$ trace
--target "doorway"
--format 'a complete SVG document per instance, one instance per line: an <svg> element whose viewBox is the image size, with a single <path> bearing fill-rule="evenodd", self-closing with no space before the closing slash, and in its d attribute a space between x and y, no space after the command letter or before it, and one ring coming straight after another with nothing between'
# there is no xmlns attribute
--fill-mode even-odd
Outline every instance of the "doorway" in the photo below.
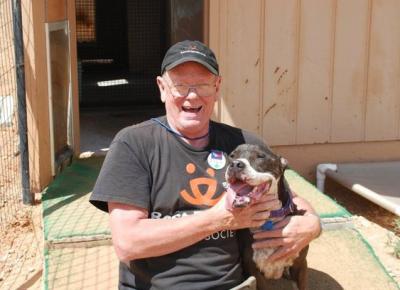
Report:
<svg viewBox="0 0 400 290"><path fill-rule="evenodd" d="M78 66L81 152L89 151L98 152L107 148L115 135L119 130L127 126L138 123L153 117L165 114L164 107L160 99L156 79L160 72L160 68L163 56L170 45L184 39L190 39L204 41L204 1L190 0L121 0L111 1L89 0L76 0L76 27L78 59Z"/></svg>

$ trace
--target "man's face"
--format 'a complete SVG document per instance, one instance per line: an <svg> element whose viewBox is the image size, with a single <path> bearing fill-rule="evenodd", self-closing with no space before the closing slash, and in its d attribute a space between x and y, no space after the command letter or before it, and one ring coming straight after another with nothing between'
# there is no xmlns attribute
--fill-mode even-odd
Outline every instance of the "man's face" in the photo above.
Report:
<svg viewBox="0 0 400 290"><path fill-rule="evenodd" d="M158 77L157 80L161 95L161 100L165 103L167 118L170 126L184 135L188 137L198 137L208 132L209 121L213 110L214 104L218 98L220 82L220 77L213 74L203 66L195 62L187 62L177 66L165 73L163 77ZM189 87L188 91L185 90ZM180 90L181 94L178 93Z"/></svg>

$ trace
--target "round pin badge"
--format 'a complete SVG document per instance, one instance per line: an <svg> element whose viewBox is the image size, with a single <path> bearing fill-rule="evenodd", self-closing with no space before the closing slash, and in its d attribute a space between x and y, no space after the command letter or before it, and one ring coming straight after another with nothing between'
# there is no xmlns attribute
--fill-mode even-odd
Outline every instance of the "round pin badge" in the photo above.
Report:
<svg viewBox="0 0 400 290"><path fill-rule="evenodd" d="M216 150L212 150L208 156L207 161L211 168L218 170L224 168L224 167L226 164L226 159L223 152L221 151Z"/></svg>

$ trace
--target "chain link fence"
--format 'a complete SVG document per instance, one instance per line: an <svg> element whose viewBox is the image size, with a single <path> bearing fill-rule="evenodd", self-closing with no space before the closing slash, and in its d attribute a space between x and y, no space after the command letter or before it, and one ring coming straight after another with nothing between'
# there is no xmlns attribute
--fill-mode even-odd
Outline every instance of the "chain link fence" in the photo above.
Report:
<svg viewBox="0 0 400 290"><path fill-rule="evenodd" d="M12 6L10 0L0 0L0 98L0 230L4 231L9 223L14 219L19 210L22 206L22 192L19 145L18 122L17 113L18 107L16 87L16 79L15 72L16 68L14 51L13 32Z"/></svg>

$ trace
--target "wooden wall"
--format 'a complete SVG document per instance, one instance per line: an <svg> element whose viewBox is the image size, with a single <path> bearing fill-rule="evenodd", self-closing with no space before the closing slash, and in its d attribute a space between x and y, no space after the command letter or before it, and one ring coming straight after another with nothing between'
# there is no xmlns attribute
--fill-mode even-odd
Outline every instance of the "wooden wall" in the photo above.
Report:
<svg viewBox="0 0 400 290"><path fill-rule="evenodd" d="M222 95L216 113L219 120L259 133L271 145L292 145L400 140L400 1L396 0L253 0L214 0L210 2L209 42L219 59L223 81Z"/></svg>

